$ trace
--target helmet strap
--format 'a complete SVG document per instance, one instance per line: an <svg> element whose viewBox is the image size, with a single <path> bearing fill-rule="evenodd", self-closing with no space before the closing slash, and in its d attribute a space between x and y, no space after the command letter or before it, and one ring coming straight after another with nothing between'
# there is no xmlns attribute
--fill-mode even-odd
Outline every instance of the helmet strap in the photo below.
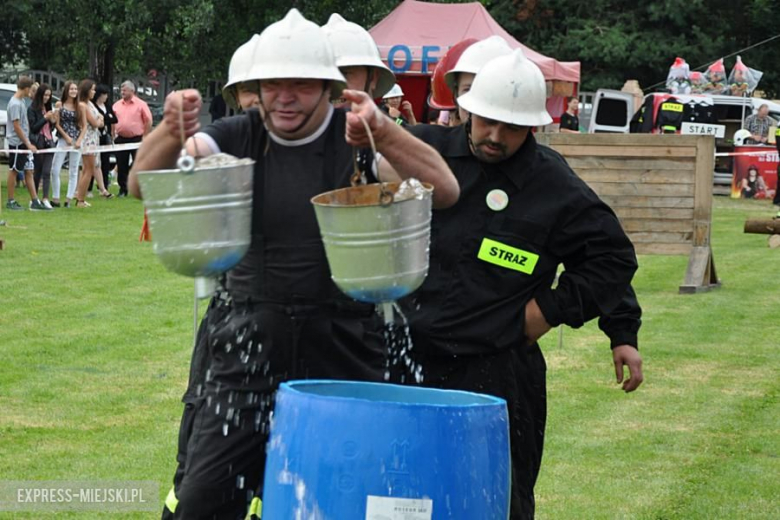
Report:
<svg viewBox="0 0 780 520"><path fill-rule="evenodd" d="M472 138L472 114L469 112L468 118L465 124L466 133L469 147L473 154L476 150Z"/></svg>

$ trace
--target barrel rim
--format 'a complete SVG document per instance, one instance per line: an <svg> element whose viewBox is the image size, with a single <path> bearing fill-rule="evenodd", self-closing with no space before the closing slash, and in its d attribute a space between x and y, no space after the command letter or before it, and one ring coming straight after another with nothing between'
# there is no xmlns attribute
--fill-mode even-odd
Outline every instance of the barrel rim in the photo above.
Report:
<svg viewBox="0 0 780 520"><path fill-rule="evenodd" d="M298 395L305 395L320 400L360 403L375 403L396 406L401 405L422 408L446 409L483 408L487 406L501 406L506 407L506 400L491 395L452 389L443 389L372 382L315 379L311 380L292 380L281 383L279 389ZM358 386L387 389L393 389L407 394L411 393L426 394L442 397L446 395L455 395L463 399L471 399L472 402L455 403L449 402L415 402L386 399L371 399L352 396L331 395L302 391L301 387L319 387L326 386Z"/></svg>

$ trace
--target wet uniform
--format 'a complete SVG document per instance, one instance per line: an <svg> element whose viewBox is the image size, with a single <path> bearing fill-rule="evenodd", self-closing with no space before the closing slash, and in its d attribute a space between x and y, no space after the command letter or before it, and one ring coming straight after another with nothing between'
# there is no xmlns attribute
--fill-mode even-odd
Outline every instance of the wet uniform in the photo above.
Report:
<svg viewBox="0 0 780 520"><path fill-rule="evenodd" d="M380 331L381 325L372 305L357 303L344 296L332 282L310 197L326 191L349 186L349 177L353 173L352 150L344 140L346 118L342 111L332 110L320 129L308 138L292 142L267 134L256 109L235 117L220 119L205 129L200 136L222 152L256 160L254 179L252 239L248 254L225 277L224 286L212 300L198 332L180 432L177 470L162 518L245 518L248 503L261 495L269 417L273 393L281 381L294 378L323 378L383 381L387 361Z"/></svg>
<svg viewBox="0 0 780 520"><path fill-rule="evenodd" d="M534 297L551 326L565 324L577 328L590 319L622 309L613 319L605 319L601 327L616 333L613 343L637 338L638 320L634 320L633 334L625 322L639 306L632 306L629 284L637 265L634 250L613 212L577 177L557 153L536 143L531 133L515 155L499 164L480 163L470 152L465 125L452 128L421 125L410 130L441 153L461 185L460 201L452 208L436 211L432 223L431 264L428 276L420 289L401 303L410 323L415 352L423 367L424 385L482 392L505 398L509 406L512 459L512 490L511 519L534 517L533 489L541 462L546 417L545 362L537 342L527 346L524 331L524 306ZM566 266L555 290L551 289L559 264ZM494 209L488 207L488 195Z"/></svg>

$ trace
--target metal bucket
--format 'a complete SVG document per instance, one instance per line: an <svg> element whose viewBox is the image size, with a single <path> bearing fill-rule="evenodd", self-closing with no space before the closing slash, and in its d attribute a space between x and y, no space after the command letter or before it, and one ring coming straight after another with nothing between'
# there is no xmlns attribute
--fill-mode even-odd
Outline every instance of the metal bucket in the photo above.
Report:
<svg viewBox="0 0 780 520"><path fill-rule="evenodd" d="M244 159L241 165L199 167L188 173L178 169L137 172L152 234L153 248L155 253L168 270L191 277L215 277L237 265L248 249L251 241L252 201L254 161Z"/></svg>
<svg viewBox="0 0 780 520"><path fill-rule="evenodd" d="M372 303L394 301L412 292L420 286L427 276L432 196L433 186L424 183L425 190L422 198L412 198L386 205L380 204L381 187L378 183L325 192L312 198L333 280L340 290L355 300ZM384 183L385 189L395 194L400 183Z"/></svg>
<svg viewBox="0 0 780 520"><path fill-rule="evenodd" d="M508 415L505 401L495 397L465 392L374 383L310 380L282 383L276 395L274 417L267 449L262 514L264 520L287 520L295 518L341 520L363 519L466 520L508 520L511 484Z"/></svg>

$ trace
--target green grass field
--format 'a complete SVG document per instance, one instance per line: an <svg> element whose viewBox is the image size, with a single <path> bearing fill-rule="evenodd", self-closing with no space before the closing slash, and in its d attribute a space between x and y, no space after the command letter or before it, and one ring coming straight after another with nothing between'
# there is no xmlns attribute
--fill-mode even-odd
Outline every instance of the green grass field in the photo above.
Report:
<svg viewBox="0 0 780 520"><path fill-rule="evenodd" d="M742 234L745 216L773 214L768 202L716 199L712 244L722 288L702 295L677 295L688 260L683 257L642 256L634 285L645 313L640 338L646 382L635 394L623 394L615 383L608 343L594 325L564 332L564 348L559 348L557 330L542 341L548 362L549 422L544 462L537 490L539 519L780 519L780 406L778 402L780 355L780 252L766 247L766 236ZM152 480L160 482L160 505L169 487L175 461L175 443L191 348L193 313L191 280L168 274L154 258L150 244L137 241L142 222L142 204L134 199L93 200L93 207L43 213L2 211L0 235L6 242L0 260L0 480ZM68 513L61 518L156 518L158 513L110 514ZM40 518L42 513L0 513L0 518ZM26 206L26 192L16 197Z"/></svg>

